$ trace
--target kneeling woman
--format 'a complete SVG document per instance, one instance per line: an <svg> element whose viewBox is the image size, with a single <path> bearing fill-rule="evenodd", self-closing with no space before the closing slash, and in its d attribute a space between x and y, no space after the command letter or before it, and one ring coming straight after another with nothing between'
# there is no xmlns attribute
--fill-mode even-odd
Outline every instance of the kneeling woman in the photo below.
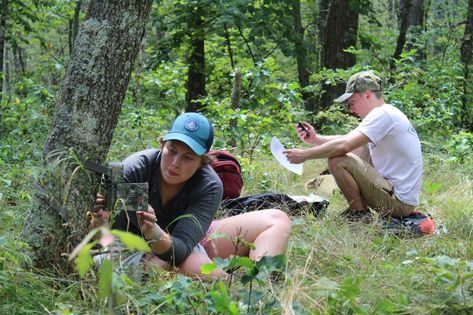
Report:
<svg viewBox="0 0 473 315"><path fill-rule="evenodd" d="M181 272L199 277L202 264L209 263L216 257L226 258L234 254L247 256L256 261L265 256L276 256L284 253L291 231L291 221L285 213L276 209L260 210L214 221L215 214L220 204L223 190L221 181L210 165L213 159L207 154L213 144L213 127L207 118L197 113L185 113L176 118L167 134L162 140L160 149L150 149L135 153L124 160L124 174L127 182L149 182L149 207L147 211L120 213L113 224L113 228L127 231L140 235L149 242L153 255L148 255L148 263L165 268L177 267ZM237 235L246 241L255 245L255 250L243 245L236 249L232 241ZM225 233L227 237L208 240L207 236L215 232ZM216 270L212 276L219 276L225 274L223 270ZM108 213L100 210L102 217L107 219ZM103 204L104 200L98 197L97 203Z"/></svg>

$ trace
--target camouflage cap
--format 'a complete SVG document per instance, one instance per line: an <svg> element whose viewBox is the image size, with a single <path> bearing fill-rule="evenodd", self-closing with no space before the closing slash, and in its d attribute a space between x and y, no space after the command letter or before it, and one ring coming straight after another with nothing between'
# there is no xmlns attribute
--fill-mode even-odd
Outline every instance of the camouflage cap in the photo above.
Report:
<svg viewBox="0 0 473 315"><path fill-rule="evenodd" d="M334 102L341 103L346 101L352 95L357 92L365 92L366 90L377 91L381 91L381 79L377 76L371 71L361 71L351 76L347 83L346 90L344 94L334 100Z"/></svg>

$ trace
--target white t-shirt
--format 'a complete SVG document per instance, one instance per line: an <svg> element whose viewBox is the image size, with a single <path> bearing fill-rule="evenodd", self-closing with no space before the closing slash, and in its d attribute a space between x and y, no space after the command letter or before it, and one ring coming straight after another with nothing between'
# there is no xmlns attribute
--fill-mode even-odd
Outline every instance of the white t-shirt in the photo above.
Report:
<svg viewBox="0 0 473 315"><path fill-rule="evenodd" d="M373 164L378 173L393 184L396 197L401 201L406 204L417 206L419 203L419 198L422 185L422 170L423 172L421 145L416 131L406 116L400 110L393 106L388 104L383 105L375 108L366 116L355 130L359 131L371 140L368 144Z"/></svg>

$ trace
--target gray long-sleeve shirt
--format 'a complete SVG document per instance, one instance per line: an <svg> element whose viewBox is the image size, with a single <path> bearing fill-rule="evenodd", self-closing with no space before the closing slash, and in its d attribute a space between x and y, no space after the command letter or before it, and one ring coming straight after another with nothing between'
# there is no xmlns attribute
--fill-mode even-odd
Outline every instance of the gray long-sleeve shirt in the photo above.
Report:
<svg viewBox="0 0 473 315"><path fill-rule="evenodd" d="M171 234L172 244L170 250L157 256L175 266L180 265L202 239L207 231L221 202L223 191L223 187L219 177L210 166L203 166L190 178L174 198L169 201L166 207L162 207L160 187L160 166L161 155L159 149L149 149L132 154L124 160L124 177L127 182L149 182L149 203L154 210L160 227ZM129 223L125 212L123 210L117 217L112 227L116 229L125 230L141 236L136 214L128 212Z"/></svg>

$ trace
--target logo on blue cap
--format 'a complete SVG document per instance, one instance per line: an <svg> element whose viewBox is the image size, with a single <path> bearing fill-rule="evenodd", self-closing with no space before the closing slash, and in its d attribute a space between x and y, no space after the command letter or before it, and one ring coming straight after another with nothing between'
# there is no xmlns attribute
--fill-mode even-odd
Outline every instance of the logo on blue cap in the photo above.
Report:
<svg viewBox="0 0 473 315"><path fill-rule="evenodd" d="M184 125L185 129L189 131L197 131L199 127L199 125L197 121L193 119L190 119L186 121Z"/></svg>

